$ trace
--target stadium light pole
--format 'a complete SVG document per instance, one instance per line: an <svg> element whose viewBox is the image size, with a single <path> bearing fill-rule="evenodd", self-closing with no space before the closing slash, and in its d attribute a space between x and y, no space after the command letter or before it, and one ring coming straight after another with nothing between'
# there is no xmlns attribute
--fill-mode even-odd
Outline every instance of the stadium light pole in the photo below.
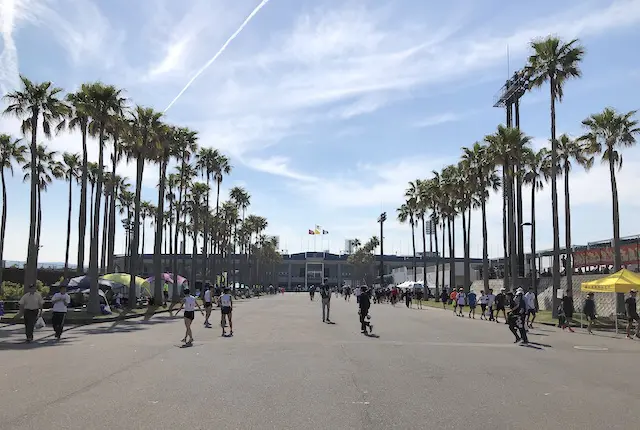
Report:
<svg viewBox="0 0 640 430"><path fill-rule="evenodd" d="M530 274L531 280L531 285L534 290L534 294L537 302L537 293L536 272L536 268L534 251L534 237L533 224L530 222L525 222L520 225L523 227L531 227L530 233L531 247L531 257L530 266L531 276Z"/></svg>
<svg viewBox="0 0 640 430"><path fill-rule="evenodd" d="M383 244L384 239L383 232L383 225L387 218L386 212L384 212L379 215L378 221L380 224L380 280L380 284L381 288L385 288L384 279L384 264L383 257L384 259Z"/></svg>

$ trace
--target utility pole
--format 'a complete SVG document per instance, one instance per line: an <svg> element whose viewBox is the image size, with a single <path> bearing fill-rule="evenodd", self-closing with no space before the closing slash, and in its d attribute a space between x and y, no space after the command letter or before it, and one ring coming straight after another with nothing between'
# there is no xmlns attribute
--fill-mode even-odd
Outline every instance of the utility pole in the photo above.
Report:
<svg viewBox="0 0 640 430"><path fill-rule="evenodd" d="M383 225L387 218L386 212L382 212L377 221L380 223L380 269L379 267L380 275L380 282L381 288L385 288L384 277L384 262L383 257L384 259L383 244L384 239L383 230Z"/></svg>

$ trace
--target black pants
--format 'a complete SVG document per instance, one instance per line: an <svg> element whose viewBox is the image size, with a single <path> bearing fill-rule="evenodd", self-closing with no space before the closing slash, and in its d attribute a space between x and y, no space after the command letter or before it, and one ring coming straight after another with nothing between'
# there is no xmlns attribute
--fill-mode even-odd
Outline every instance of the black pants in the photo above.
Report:
<svg viewBox="0 0 640 430"><path fill-rule="evenodd" d="M369 308L361 308L360 311L360 317L361 331L366 331L367 327L366 317L368 314L368 312Z"/></svg>
<svg viewBox="0 0 640 430"><path fill-rule="evenodd" d="M35 325L38 318L39 310L25 309L24 312L24 319L26 335L27 340L33 340L33 337Z"/></svg>
<svg viewBox="0 0 640 430"><path fill-rule="evenodd" d="M53 312L52 317L52 323L56 337L60 337L63 331L64 323L66 315L66 312Z"/></svg>
<svg viewBox="0 0 640 430"><path fill-rule="evenodd" d="M508 318L509 328L516 338L517 339L522 339L526 343L528 343L528 339L525 326L524 324L524 320L523 316L519 315L509 315Z"/></svg>

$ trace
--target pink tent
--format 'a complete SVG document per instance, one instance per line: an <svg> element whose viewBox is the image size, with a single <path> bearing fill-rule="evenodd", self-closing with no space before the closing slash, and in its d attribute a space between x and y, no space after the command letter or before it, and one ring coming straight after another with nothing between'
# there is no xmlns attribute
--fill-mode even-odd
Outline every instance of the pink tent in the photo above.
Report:
<svg viewBox="0 0 640 430"><path fill-rule="evenodd" d="M163 281L167 283L173 283L174 279L173 280L173 275L170 273L163 273L162 276ZM188 281L187 280L187 279L179 275L178 275L177 279L178 281L178 285L181 285ZM148 281L152 286L155 278L153 276L148 278L145 280Z"/></svg>

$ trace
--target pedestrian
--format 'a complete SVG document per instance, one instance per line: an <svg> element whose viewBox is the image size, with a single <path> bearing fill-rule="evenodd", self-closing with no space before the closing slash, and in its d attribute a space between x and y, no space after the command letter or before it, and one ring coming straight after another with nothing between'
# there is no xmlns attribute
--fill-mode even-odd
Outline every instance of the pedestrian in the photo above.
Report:
<svg viewBox="0 0 640 430"><path fill-rule="evenodd" d="M204 326L209 329L211 326L209 319L212 312L213 299L212 295L213 291L212 292L212 287L209 283L205 283L204 300L205 317Z"/></svg>
<svg viewBox="0 0 640 430"><path fill-rule="evenodd" d="M412 290L408 288L407 288L404 293L405 299L405 304L407 308L411 308L412 306Z"/></svg>
<svg viewBox="0 0 640 430"><path fill-rule="evenodd" d="M331 293L331 289L328 285L328 278L325 278L320 288L320 292L322 304L322 321L327 323L331 323L330 318L330 307Z"/></svg>
<svg viewBox="0 0 640 430"><path fill-rule="evenodd" d="M589 292L583 306L583 313L587 320L587 330L589 334L593 334L592 327L593 323L596 318L596 308L594 298L594 292Z"/></svg>
<svg viewBox="0 0 640 430"><path fill-rule="evenodd" d="M487 296L487 306L489 310L489 321L494 321L494 317L495 301L496 297L493 292L493 289L489 288L489 293Z"/></svg>
<svg viewBox="0 0 640 430"><path fill-rule="evenodd" d="M309 288L310 300L313 301L314 299L316 289L315 285L311 285Z"/></svg>
<svg viewBox="0 0 640 430"><path fill-rule="evenodd" d="M537 311L536 306L536 299L535 294L531 286L528 291L524 296L525 301L527 310L526 317L527 328L533 329L533 323L534 323Z"/></svg>
<svg viewBox="0 0 640 430"><path fill-rule="evenodd" d="M34 328L39 317L41 316L44 303L44 301L41 295L36 289L35 285L32 284L27 288L27 292L23 295L19 301L20 310L18 315L22 314L24 317L25 331L27 344L33 341Z"/></svg>
<svg viewBox="0 0 640 430"><path fill-rule="evenodd" d="M487 309L488 297L483 290L479 299L479 301L481 308L481 318L479 318L483 320L487 318L486 317L485 315Z"/></svg>
<svg viewBox="0 0 640 430"><path fill-rule="evenodd" d="M221 318L222 336L226 336L225 328L228 320L228 325L230 329L229 336L233 336L232 312L233 306L233 302L232 297L230 293L230 288L226 287L223 294L220 298L221 308Z"/></svg>
<svg viewBox="0 0 640 430"><path fill-rule="evenodd" d="M60 340L64 325L65 320L67 313L67 308L69 305L71 300L70 296L66 292L66 286L61 286L58 292L54 294L51 300L52 304L52 324L54 331L56 340Z"/></svg>
<svg viewBox="0 0 640 430"><path fill-rule="evenodd" d="M525 326L526 304L524 297L524 291L522 288L518 288L515 295L512 306L507 319L510 331L513 333L516 339L515 343L522 341L524 344L528 344L528 339Z"/></svg>
<svg viewBox="0 0 640 430"><path fill-rule="evenodd" d="M636 326L635 336L640 338L640 318L637 311L636 295L637 293L635 289L631 289L628 297L625 301L625 308L628 321L627 328L627 338L632 339L631 333L633 326L633 322L636 322Z"/></svg>
<svg viewBox="0 0 640 430"><path fill-rule="evenodd" d="M466 301L466 294L464 293L463 288L459 288L456 298L458 309L458 316L463 317L464 305L465 307Z"/></svg>
<svg viewBox="0 0 640 430"><path fill-rule="evenodd" d="M359 303L359 299L361 294L361 288L360 286L356 286L355 291L354 289L354 294L356 298L356 302Z"/></svg>
<svg viewBox="0 0 640 430"><path fill-rule="evenodd" d="M169 286L167 282L164 282L163 287L163 306L167 307L167 303L169 298Z"/></svg>
<svg viewBox="0 0 640 430"><path fill-rule="evenodd" d="M564 313L566 320L566 328L571 332L575 332L571 327L571 322L573 319L574 308L572 296L566 295L562 299L562 304Z"/></svg>
<svg viewBox="0 0 640 430"><path fill-rule="evenodd" d="M442 303L443 309L446 309L446 306L448 302L449 296L449 295L446 288L443 287L443 289L440 295L440 299Z"/></svg>
<svg viewBox="0 0 640 430"><path fill-rule="evenodd" d="M505 307L507 298L505 294L506 288L501 288L500 292L496 295L495 300L495 305L496 311L494 315L496 323L500 323L498 318L501 310L505 319L505 324L508 324Z"/></svg>
<svg viewBox="0 0 640 430"><path fill-rule="evenodd" d="M367 332L367 328L372 329L371 325L367 321L367 317L369 313L370 303L370 299L368 290L366 286L363 286L363 289L361 290L360 299L358 303L359 307L359 316L361 328L361 333L366 334Z"/></svg>
<svg viewBox="0 0 640 430"><path fill-rule="evenodd" d="M419 288L419 289L416 290L416 297L417 305L418 309L422 309L422 302L424 295L424 290ZM427 298L428 300L428 295Z"/></svg>
<svg viewBox="0 0 640 430"><path fill-rule="evenodd" d="M475 311L476 307L477 297L476 293L472 290L471 289L467 295L467 301L469 305L470 309L469 314L469 319L470 317L471 319L473 314L473 319L475 319Z"/></svg>
<svg viewBox="0 0 640 430"><path fill-rule="evenodd" d="M455 316L457 313L457 291L453 288L450 294L450 299L449 301L453 303L453 312Z"/></svg>
<svg viewBox="0 0 640 430"><path fill-rule="evenodd" d="M183 289L184 297L181 301L179 309L173 314L176 315L184 308L183 320L185 325L185 337L181 341L188 346L191 346L194 340L191 327L193 321L195 317L195 309L197 308L203 316L204 312L197 301L195 296L191 295L189 288Z"/></svg>

